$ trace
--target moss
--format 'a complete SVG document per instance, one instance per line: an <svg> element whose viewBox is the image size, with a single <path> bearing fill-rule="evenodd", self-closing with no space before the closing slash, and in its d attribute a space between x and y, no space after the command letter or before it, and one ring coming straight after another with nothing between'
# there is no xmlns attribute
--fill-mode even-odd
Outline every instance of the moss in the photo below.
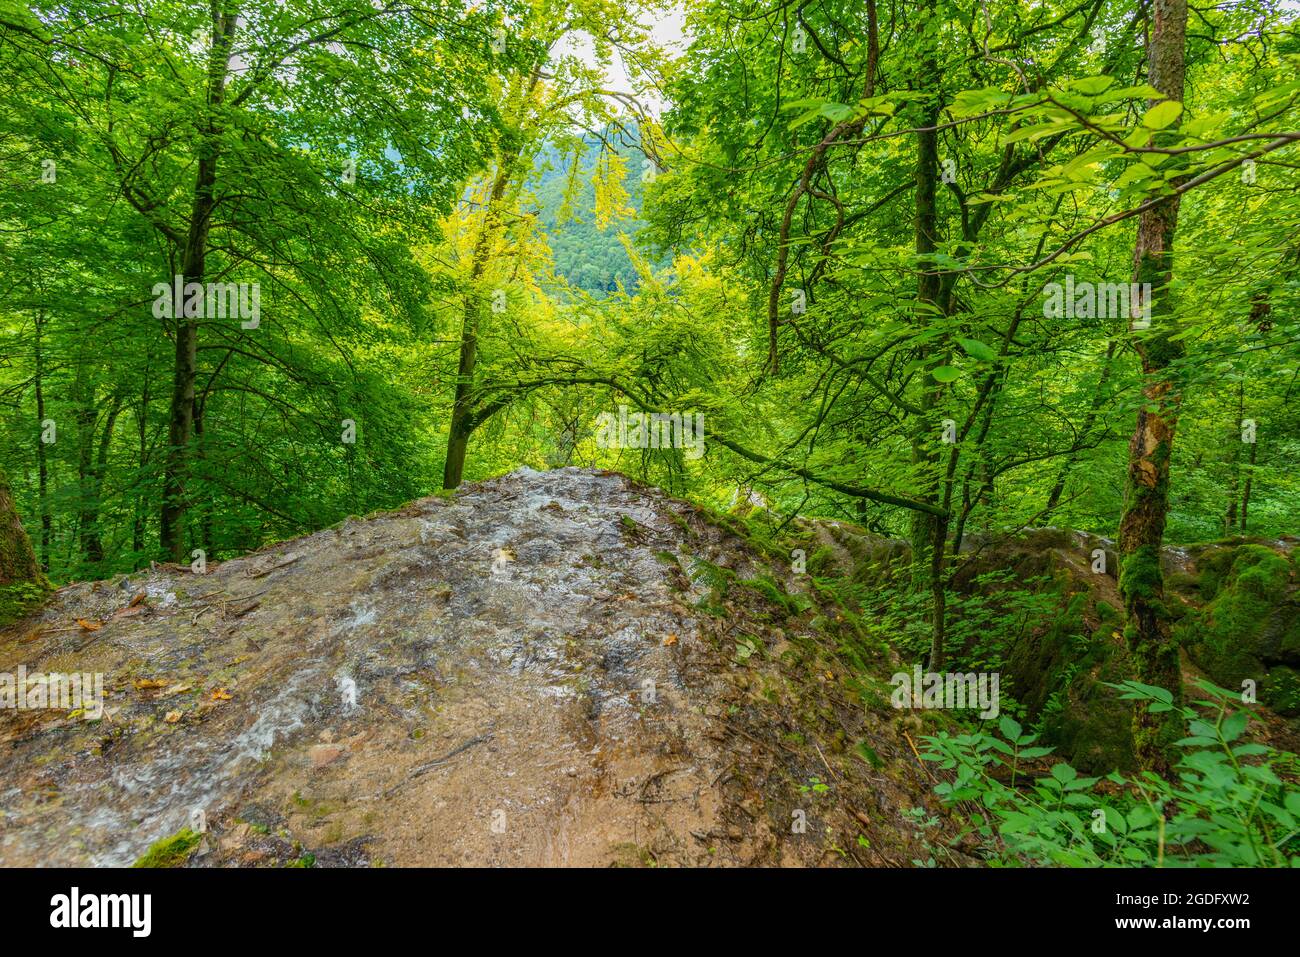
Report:
<svg viewBox="0 0 1300 957"><path fill-rule="evenodd" d="M1117 642L1098 640L1091 644L1088 669L1076 669L1060 689L1060 706L1045 715L1042 725L1043 741L1057 748L1057 753L1082 773L1106 773L1113 770L1130 770L1136 766L1136 761L1130 708L1107 683L1118 683L1133 677L1126 649Z"/></svg>
<svg viewBox="0 0 1300 957"><path fill-rule="evenodd" d="M1214 599L1231 569L1235 555L1235 549L1213 546L1196 558L1197 590L1202 601L1210 601Z"/></svg>
<svg viewBox="0 0 1300 957"><path fill-rule="evenodd" d="M1123 616L1122 612L1104 600L1098 598L1094 605L1095 612L1099 621L1102 626L1108 626L1118 624L1123 621Z"/></svg>
<svg viewBox="0 0 1300 957"><path fill-rule="evenodd" d="M1190 614L1179 624L1176 633L1194 661L1223 687L1238 688L1248 679L1260 684L1260 702L1282 713L1300 713L1288 664L1300 664L1300 603L1291 584L1292 566L1287 559L1267 547L1254 544L1243 544L1215 555L1205 566L1214 598L1197 613Z"/></svg>
<svg viewBox="0 0 1300 957"><path fill-rule="evenodd" d="M1126 601L1135 598L1140 598L1152 604L1160 604L1164 581L1159 552L1154 546L1147 545L1140 547L1123 558L1120 577L1120 590Z"/></svg>
<svg viewBox="0 0 1300 957"><path fill-rule="evenodd" d="M809 553L805 548L806 557L806 571L815 577L824 577L835 572L834 562L835 552L828 546L823 546Z"/></svg>
<svg viewBox="0 0 1300 957"><path fill-rule="evenodd" d="M781 585L769 576L760 576L753 579L741 580L738 584L757 592L779 608L788 616L793 617L799 615L802 609L800 601L786 592Z"/></svg>
<svg viewBox="0 0 1300 957"><path fill-rule="evenodd" d="M137 868L170 868L183 866L202 840L202 835L186 828L171 836L161 839L152 844L146 853L132 865Z"/></svg>

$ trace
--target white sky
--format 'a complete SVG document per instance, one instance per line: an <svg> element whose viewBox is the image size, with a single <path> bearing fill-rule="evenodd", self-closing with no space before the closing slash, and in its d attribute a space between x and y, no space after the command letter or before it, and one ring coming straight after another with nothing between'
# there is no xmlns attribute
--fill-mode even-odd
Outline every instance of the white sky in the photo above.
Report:
<svg viewBox="0 0 1300 957"><path fill-rule="evenodd" d="M671 56L684 52L687 39L684 32L685 10L681 3L675 3L669 9L648 12L652 43L666 49ZM640 102L644 104L655 117L659 117L668 104L652 90L635 87L621 53L616 49L612 63L605 70L607 82L612 89L636 94ZM567 35L555 50L557 54L573 53L590 62L593 57L592 41L588 35L581 33Z"/></svg>

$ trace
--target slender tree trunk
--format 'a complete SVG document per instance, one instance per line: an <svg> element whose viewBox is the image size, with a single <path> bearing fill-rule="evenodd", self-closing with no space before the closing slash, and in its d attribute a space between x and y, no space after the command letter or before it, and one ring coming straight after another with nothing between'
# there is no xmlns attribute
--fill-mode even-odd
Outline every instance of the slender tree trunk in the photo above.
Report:
<svg viewBox="0 0 1300 957"><path fill-rule="evenodd" d="M196 443L195 460L199 465L201 471L206 467L204 445L206 398L206 391L204 397L195 399L193 415L193 432ZM204 502L198 507L199 513L198 525L200 545L209 555L213 550L213 537L212 508L210 502ZM355 484L349 475L349 487L355 488Z"/></svg>
<svg viewBox="0 0 1300 957"><path fill-rule="evenodd" d="M89 496L83 503L82 528L83 553L94 574L98 574L98 566L105 560L99 520L105 475L107 471L107 462L116 422L121 410L121 397L115 397L108 412L94 461L88 473L87 491Z"/></svg>
<svg viewBox="0 0 1300 957"><path fill-rule="evenodd" d="M138 463L136 483L137 492L135 514L133 519L132 536L132 550L138 556L143 554L145 546L146 521L145 516L148 509L148 486L144 484L149 458L147 435L147 424L149 401L149 378L146 370L146 379L137 413Z"/></svg>
<svg viewBox="0 0 1300 957"><path fill-rule="evenodd" d="M52 517L49 510L48 493L48 457L45 443L41 440L37 444L39 505L41 526L40 541L40 563L43 574L49 572L49 555L52 533ZM34 358L35 359L34 382L38 426L42 428L46 417L44 389L44 360L42 336L44 321L43 313L37 312L35 320Z"/></svg>
<svg viewBox="0 0 1300 957"><path fill-rule="evenodd" d="M939 178L938 133L935 129L939 108L937 100L932 98L925 101L917 137L917 151L914 241L917 258L925 258L936 251L938 244L937 190ZM937 390L926 380L922 385L919 404L922 414L916 417L912 437L912 460L921 484L918 497L928 501L935 501L935 478L939 464L937 424L932 413L937 401ZM929 584L936 517L927 513L912 512L910 516L910 540L912 548L913 586L919 590ZM917 278L917 324L927 324L934 320L941 294L941 277L933 264L921 263ZM936 62L932 50L921 62L920 88L929 91L938 82ZM932 1L926 5L924 28L935 15L935 7Z"/></svg>
<svg viewBox="0 0 1300 957"><path fill-rule="evenodd" d="M474 376L477 359L478 330L481 318L481 292L479 284L486 269L499 223L499 207L510 177L515 155L511 154L501 160L488 198L472 256L470 274L464 306L457 378L444 468L443 489L454 489L461 484L469 439L473 429L473 398Z"/></svg>
<svg viewBox="0 0 1300 957"><path fill-rule="evenodd" d="M941 106L936 96L925 101L917 142L916 190L914 230L915 250L919 259L917 283L918 324L929 324L949 306L951 290L934 264L923 260L938 249L939 235L937 198L939 179L938 132L936 126ZM946 595L944 588L948 518L914 511L910 516L913 588L928 589L931 597L931 645L927 659L928 670L939 670L945 661ZM938 485L942 459L940 427L933 413L940 399L941 387L927 380L923 382L912 440L912 458L920 483L917 496L926 502L938 502L941 495ZM937 94L938 70L934 48L931 44L921 59L918 88ZM932 0L926 4L921 29L929 31L938 12ZM950 467L942 497L950 501L953 473ZM949 455L950 463L955 467L956 455Z"/></svg>
<svg viewBox="0 0 1300 957"><path fill-rule="evenodd" d="M1228 503L1224 518L1224 536L1230 536L1238 524L1238 504L1240 493L1241 467L1240 463L1241 441L1240 431L1244 412L1244 379L1238 383L1238 413L1235 426L1230 437L1232 451L1230 458L1231 467L1229 480Z"/></svg>
<svg viewBox="0 0 1300 957"><path fill-rule="evenodd" d="M77 448L77 538L80 544L82 564L87 566L94 565L98 560L92 556L97 548L94 524L93 462L95 445L96 407L96 391L92 380L95 372L83 354L78 357L72 392ZM82 570L76 577L92 577Z"/></svg>
<svg viewBox="0 0 1300 957"><path fill-rule="evenodd" d="M167 456L164 471L163 500L160 518L160 544L164 557L175 562L183 561L185 552L184 519L186 508L186 482L188 471L188 448L192 434L197 360L198 324L195 317L175 316L175 355L172 398L170 408ZM206 255L212 210L215 206L214 190L219 152L218 140L220 131L215 119L224 97L229 55L238 19L238 11L228 6L223 13L214 12L212 41L209 52L208 79L208 111L202 131L190 220L182 263L183 282L203 283L205 277Z"/></svg>
<svg viewBox="0 0 1300 957"><path fill-rule="evenodd" d="M1108 346L1102 371L1080 431L1081 440L1080 445L1084 443L1093 431L1101 408L1104 403L1105 389L1111 373L1113 358L1117 343L1111 339ZM1048 497L1043 513L1042 521L1046 523L1057 507L1066 487L1070 475L1078 463L1080 452L1075 451L1070 453L1060 471Z"/></svg>
<svg viewBox="0 0 1300 957"><path fill-rule="evenodd" d="M1247 533L1248 509L1252 489L1254 469L1256 462L1258 443L1251 443L1241 502L1240 519L1240 530L1243 535Z"/></svg>
<svg viewBox="0 0 1300 957"><path fill-rule="evenodd" d="M1151 329L1134 337L1144 376L1144 399L1129 448L1125 504L1119 533L1120 587L1127 613L1126 638L1141 682L1170 690L1176 703L1181 700L1181 676L1178 647L1172 639L1160 559L1169 501L1170 466L1181 398L1173 378L1173 367L1184 351L1181 342L1175 338L1174 307L1167 289L1172 273L1172 251L1179 204L1176 196L1147 210L1139 217L1133 274L1137 283L1151 283ZM1152 0L1152 22L1148 45L1148 81L1164 98L1182 102L1184 94L1184 53L1188 0ZM1167 748L1181 733L1175 712L1151 714L1141 705L1135 715L1135 748L1141 765L1156 770L1167 770Z"/></svg>

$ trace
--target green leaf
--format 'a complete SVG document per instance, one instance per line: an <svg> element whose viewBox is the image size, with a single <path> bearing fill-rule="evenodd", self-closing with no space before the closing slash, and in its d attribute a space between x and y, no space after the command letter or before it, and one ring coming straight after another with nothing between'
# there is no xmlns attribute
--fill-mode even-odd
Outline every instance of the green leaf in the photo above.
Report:
<svg viewBox="0 0 1300 957"><path fill-rule="evenodd" d="M1012 741L1014 741L1018 739L1022 731L1021 725L1012 718L1008 716L1002 716L999 722L999 729L1003 736Z"/></svg>
<svg viewBox="0 0 1300 957"><path fill-rule="evenodd" d="M1071 87L1081 93L1088 96L1097 96L1114 85L1115 81L1113 77L1106 75L1099 75L1076 79L1071 83Z"/></svg>
<svg viewBox="0 0 1300 957"><path fill-rule="evenodd" d="M958 379L961 375L961 371L954 367L945 365L935 368L931 373L934 379L941 383L950 383Z"/></svg>
<svg viewBox="0 0 1300 957"><path fill-rule="evenodd" d="M997 359L997 353L989 346L981 341L963 338L958 338L957 341L968 355L979 361L993 361Z"/></svg>
<svg viewBox="0 0 1300 957"><path fill-rule="evenodd" d="M1164 100L1149 109L1142 122L1144 127L1154 130L1165 129L1177 120L1184 110L1181 102L1174 100Z"/></svg>
<svg viewBox="0 0 1300 957"><path fill-rule="evenodd" d="M1067 764L1055 764L1051 770L1051 774L1055 779L1063 784L1067 784L1072 781L1078 776L1077 772L1074 768Z"/></svg>

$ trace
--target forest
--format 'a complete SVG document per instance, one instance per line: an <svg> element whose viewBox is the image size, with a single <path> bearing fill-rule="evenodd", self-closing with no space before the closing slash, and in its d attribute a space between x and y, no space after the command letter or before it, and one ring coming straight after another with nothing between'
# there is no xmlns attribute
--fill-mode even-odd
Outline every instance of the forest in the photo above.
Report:
<svg viewBox="0 0 1300 957"><path fill-rule="evenodd" d="M912 864L1293 866L1300 856L1300 192L1300 8L1285 0L209 0L0 0L0 623L23 622L75 584L217 565L433 495L447 499L520 469L613 471L698 509L780 569L760 587L794 616L829 602L846 701L869 716L895 671L916 685L892 706L922 708L899 748L930 793L910 824L926 846ZM921 705L923 675L1000 674L1000 708ZM698 565L689 570L722 608L729 584ZM878 763L873 744L855 758L869 772Z"/></svg>

